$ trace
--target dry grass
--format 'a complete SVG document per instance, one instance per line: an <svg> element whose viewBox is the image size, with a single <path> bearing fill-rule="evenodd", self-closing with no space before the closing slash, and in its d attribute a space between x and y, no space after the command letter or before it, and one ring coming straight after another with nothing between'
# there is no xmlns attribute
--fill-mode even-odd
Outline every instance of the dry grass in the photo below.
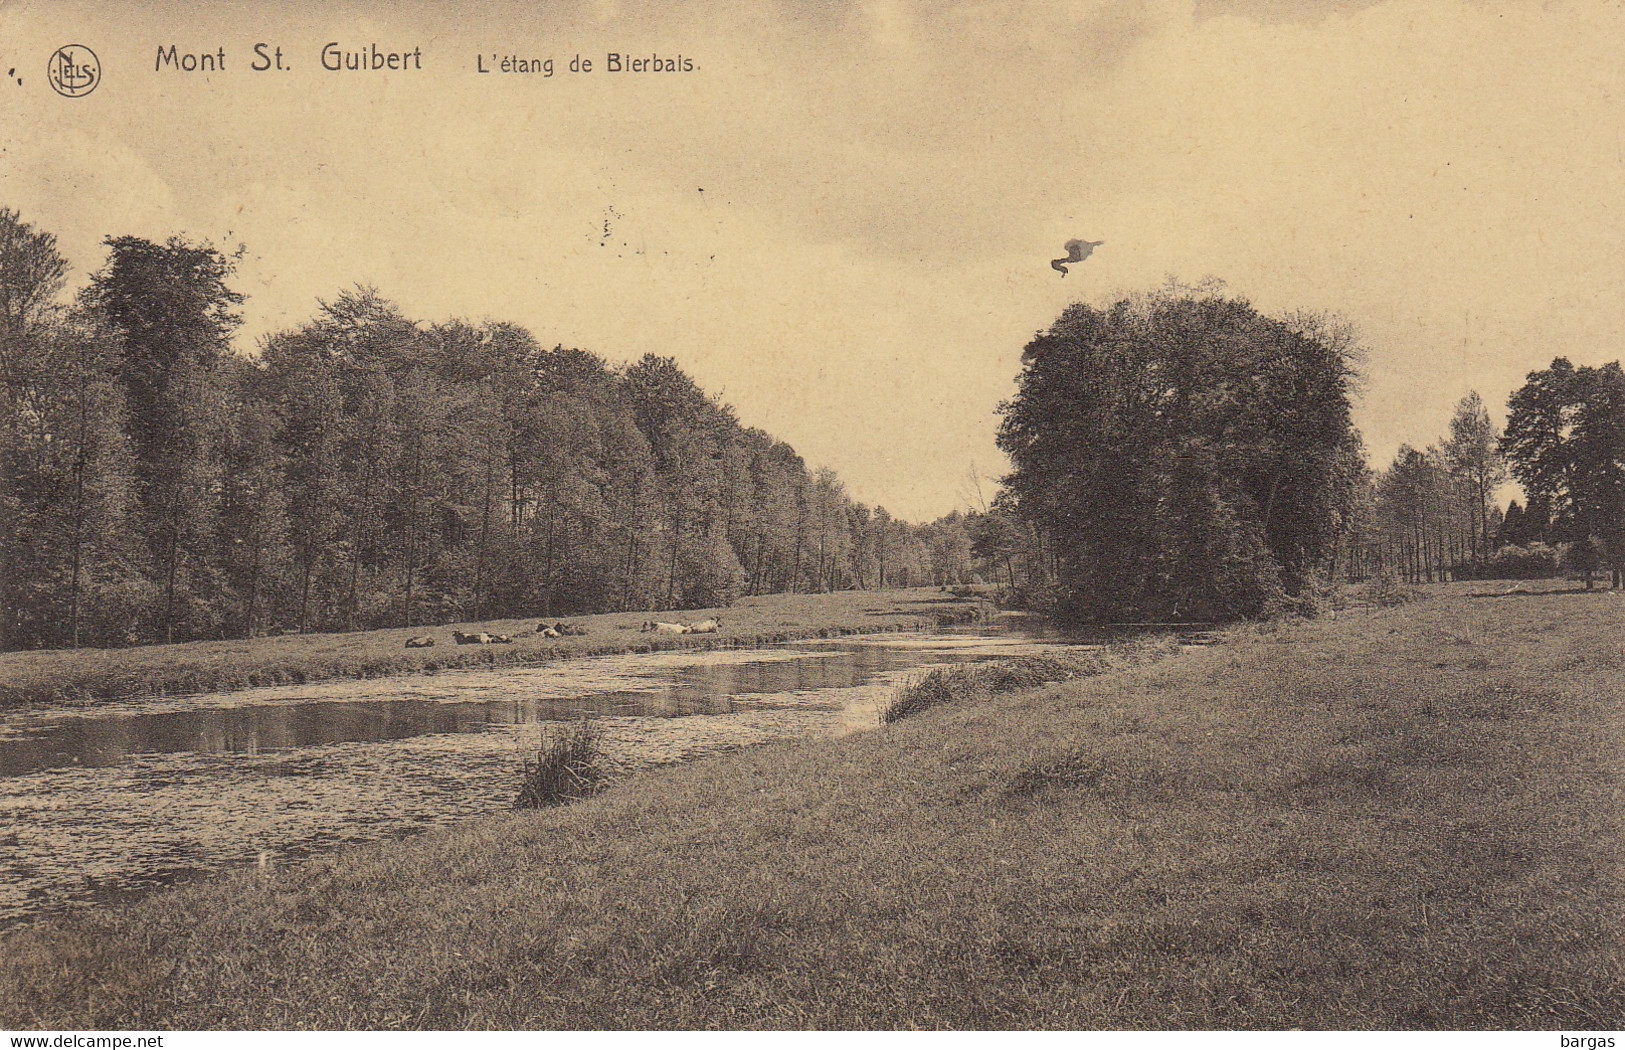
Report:
<svg viewBox="0 0 1625 1050"><path fill-rule="evenodd" d="M720 615L724 626L716 635L643 635L637 628L654 614L640 612L559 618L587 629L587 635L548 639L534 633L538 619L507 620L346 633L315 634L105 650L91 649L0 653L0 708L36 703L83 703L137 696L160 696L471 667L533 665L557 659L623 652L753 645L806 638L973 622L986 611L984 602L923 589L807 595L769 595L742 599L732 607L661 615L693 622ZM509 634L514 644L456 646L452 630ZM437 639L433 648L405 649L405 641L421 634Z"/></svg>
<svg viewBox="0 0 1625 1050"><path fill-rule="evenodd" d="M1481 601L1446 587L1430 602L1266 629L1235 629L1224 644L1123 671L936 708L879 730L828 743L756 749L629 779L578 805L472 821L454 830L344 852L304 867L227 878L0 938L0 1027L88 1029L322 1027L723 1028L1617 1028L1625 1014L1625 648L1625 600L1616 594L1554 594Z"/></svg>

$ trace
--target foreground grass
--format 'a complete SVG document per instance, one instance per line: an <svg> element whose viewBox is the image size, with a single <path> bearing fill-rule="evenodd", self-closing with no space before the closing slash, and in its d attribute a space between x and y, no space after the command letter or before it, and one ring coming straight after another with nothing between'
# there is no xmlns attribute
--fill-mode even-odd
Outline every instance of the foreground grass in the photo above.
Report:
<svg viewBox="0 0 1625 1050"><path fill-rule="evenodd" d="M980 601L923 589L805 595L771 595L745 598L729 608L654 614L639 612L558 618L587 629L587 635L550 639L534 634L538 619L492 621L345 633L314 634L104 650L91 649L0 653L0 708L35 703L82 703L137 696L159 696L470 667L534 664L557 659L633 651L760 644L812 637L915 628L972 621L984 607ZM637 629L647 619L694 621L721 616L724 624L717 634L683 636L642 634ZM456 646L451 630L511 634L514 644ZM406 640L423 634L437 639L433 648L405 649Z"/></svg>
<svg viewBox="0 0 1625 1050"><path fill-rule="evenodd" d="M0 938L0 1026L29 1028L492 1027L1136 1027L1617 1028L1625 1014L1625 881L1621 795L1625 782L1625 612L1619 595L1544 595L1477 601L1460 589L1419 605L1230 636L1224 645L1109 674L940 707L838 742L755 749L625 781L578 806L482 819L449 831L348 851L299 869L222 879Z"/></svg>

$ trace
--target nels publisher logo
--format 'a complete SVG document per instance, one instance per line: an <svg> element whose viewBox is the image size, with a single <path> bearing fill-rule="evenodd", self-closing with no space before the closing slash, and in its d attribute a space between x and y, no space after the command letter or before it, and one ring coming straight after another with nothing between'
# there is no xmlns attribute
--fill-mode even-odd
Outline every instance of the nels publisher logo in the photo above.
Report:
<svg viewBox="0 0 1625 1050"><path fill-rule="evenodd" d="M59 48L52 55L47 66L47 78L53 89L64 97L75 98L87 95L99 85L101 76L99 61L92 50L82 45L73 44Z"/></svg>

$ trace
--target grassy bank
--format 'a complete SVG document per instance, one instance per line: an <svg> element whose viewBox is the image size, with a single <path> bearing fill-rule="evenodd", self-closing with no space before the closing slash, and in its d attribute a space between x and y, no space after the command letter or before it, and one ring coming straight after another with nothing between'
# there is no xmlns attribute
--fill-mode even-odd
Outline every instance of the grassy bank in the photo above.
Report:
<svg viewBox="0 0 1625 1050"><path fill-rule="evenodd" d="M1162 633L1122 639L1087 651L1044 655L1034 655L936 668L901 688L881 713L881 723L892 724L945 703L988 699L996 695L1121 670L1170 656L1181 650L1176 634Z"/></svg>
<svg viewBox="0 0 1625 1050"><path fill-rule="evenodd" d="M1269 630L1235 630L1222 646L1057 685L944 702L887 727L833 742L755 749L627 780L576 806L480 819L453 830L344 852L305 867L222 879L0 938L0 1026L35 1028L302 1027L1139 1027L1616 1028L1625 1014L1625 759L1625 604L1617 594L1555 594L1476 599L1457 587L1419 604Z"/></svg>
<svg viewBox="0 0 1625 1050"><path fill-rule="evenodd" d="M33 703L82 703L136 696L160 696L470 667L535 664L557 659L633 651L762 644L803 638L915 628L973 621L984 606L976 599L963 599L931 589L746 597L730 608L653 614L641 612L558 618L586 629L586 635L547 639L533 632L539 620L506 620L360 632L297 635L109 650L91 649L0 653L0 708ZM717 634L678 636L639 633L645 619L696 621L720 615L723 625ZM452 630L509 634L514 644L457 646ZM432 648L406 649L406 639L426 635L436 639Z"/></svg>

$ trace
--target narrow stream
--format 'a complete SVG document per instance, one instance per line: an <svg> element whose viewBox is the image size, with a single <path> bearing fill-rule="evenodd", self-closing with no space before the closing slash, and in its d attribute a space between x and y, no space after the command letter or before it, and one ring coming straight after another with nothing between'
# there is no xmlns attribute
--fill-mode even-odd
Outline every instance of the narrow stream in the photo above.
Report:
<svg viewBox="0 0 1625 1050"><path fill-rule="evenodd" d="M880 710L901 683L933 666L1055 649L1060 645L1011 631L982 630L862 636L751 649L627 654L567 661L543 667L459 671L117 703L89 708L41 708L0 714L0 927L79 902L118 899L183 878L446 824L511 805L523 759L563 724L585 716L600 720L607 766L621 773L771 741L831 737L878 726Z"/></svg>

